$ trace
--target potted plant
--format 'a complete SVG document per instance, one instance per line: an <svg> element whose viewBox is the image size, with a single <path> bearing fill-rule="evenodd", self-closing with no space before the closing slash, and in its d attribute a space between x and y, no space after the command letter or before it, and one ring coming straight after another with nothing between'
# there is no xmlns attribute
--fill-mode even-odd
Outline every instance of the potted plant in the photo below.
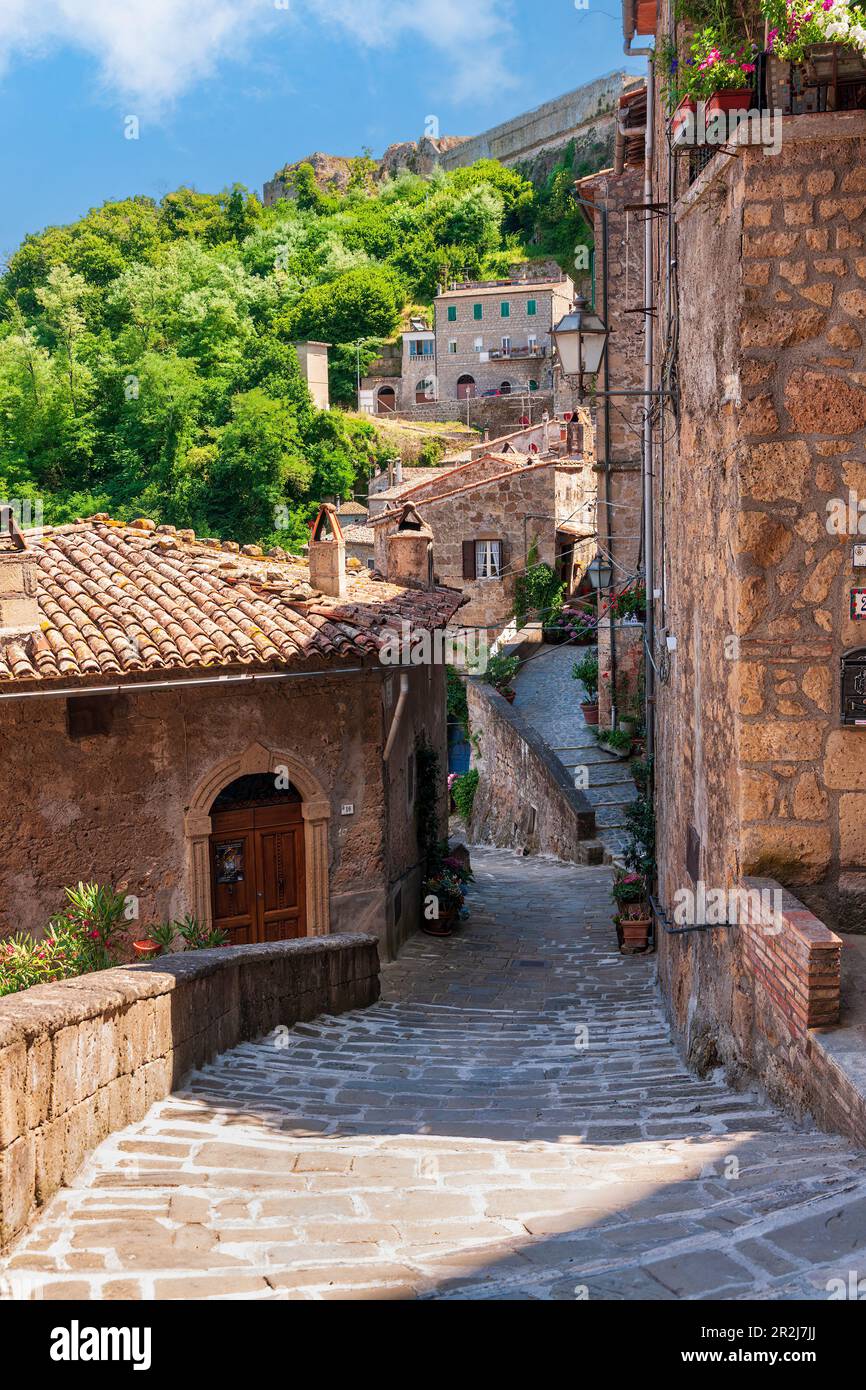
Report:
<svg viewBox="0 0 866 1390"><path fill-rule="evenodd" d="M586 699L580 702L585 721L589 726L597 726L599 717L598 701L599 664L596 650L585 653L584 657L573 665L572 672L572 677L583 685Z"/></svg>
<svg viewBox="0 0 866 1390"><path fill-rule="evenodd" d="M455 867L446 867L444 863L442 867L427 877L423 883L424 911L422 930L429 935L442 937L452 935L465 900L462 875Z"/></svg>
<svg viewBox="0 0 866 1390"><path fill-rule="evenodd" d="M801 106L803 111L835 110L845 105L844 88L853 89L854 105L860 104L862 86L866 72L866 17L860 7L849 0L816 0L815 4L802 0L762 0L761 9L767 25L767 97L769 107L790 111ZM809 88L813 94L811 101L807 95Z"/></svg>
<svg viewBox="0 0 866 1390"><path fill-rule="evenodd" d="M645 878L639 873L633 871L618 873L613 886L612 896L617 908L615 921L620 948L628 952L647 949L651 924L651 915Z"/></svg>
<svg viewBox="0 0 866 1390"><path fill-rule="evenodd" d="M141 939L132 941L132 946L137 957L144 960L151 959L160 954L162 950L160 943L151 936Z"/></svg>
<svg viewBox="0 0 866 1390"><path fill-rule="evenodd" d="M681 60L673 47L669 47L663 55L668 67L665 84L669 103L674 107L671 131L673 144L705 144L706 132L694 127L699 102L705 102L705 115L750 109L752 102L752 86L756 69L757 45L747 43L728 27L710 26L698 30L692 37L688 55Z"/></svg>
<svg viewBox="0 0 866 1390"><path fill-rule="evenodd" d="M621 727L614 729L602 731L599 737L599 741L618 758L625 759L630 755L632 746L632 734Z"/></svg>
<svg viewBox="0 0 866 1390"><path fill-rule="evenodd" d="M511 682L519 670L521 663L519 657L496 655L489 659L484 677L485 681L492 686L512 704L517 694L512 687Z"/></svg>

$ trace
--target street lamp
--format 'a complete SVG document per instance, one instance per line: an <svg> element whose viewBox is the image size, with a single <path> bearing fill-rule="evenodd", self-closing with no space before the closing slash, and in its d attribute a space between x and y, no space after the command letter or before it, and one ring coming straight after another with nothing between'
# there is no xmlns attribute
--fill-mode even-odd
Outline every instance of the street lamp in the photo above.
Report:
<svg viewBox="0 0 866 1390"><path fill-rule="evenodd" d="M596 592L606 592L610 589L613 577L613 565L607 556L598 552L587 568L586 572Z"/></svg>
<svg viewBox="0 0 866 1390"><path fill-rule="evenodd" d="M579 294L575 299L574 308L551 330L564 376L579 377L580 400L584 398L584 374L593 375L599 371L609 331L600 317L595 313L587 310L587 300Z"/></svg>

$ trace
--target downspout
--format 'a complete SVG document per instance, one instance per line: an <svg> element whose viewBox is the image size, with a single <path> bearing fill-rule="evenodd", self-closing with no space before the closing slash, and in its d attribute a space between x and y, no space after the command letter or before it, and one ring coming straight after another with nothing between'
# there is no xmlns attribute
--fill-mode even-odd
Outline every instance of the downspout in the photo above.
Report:
<svg viewBox="0 0 866 1390"><path fill-rule="evenodd" d="M400 673L400 687L398 699L385 745L383 757L385 762L389 760L402 720L404 712L409 696L409 673Z"/></svg>

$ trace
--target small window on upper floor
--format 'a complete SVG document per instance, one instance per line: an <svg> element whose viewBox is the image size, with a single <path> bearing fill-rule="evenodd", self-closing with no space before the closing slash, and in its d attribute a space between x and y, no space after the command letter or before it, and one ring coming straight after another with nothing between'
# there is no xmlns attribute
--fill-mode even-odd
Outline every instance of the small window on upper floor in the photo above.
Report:
<svg viewBox="0 0 866 1390"><path fill-rule="evenodd" d="M537 315L537 301L533 299L528 301L527 308L527 312L529 316L533 316Z"/></svg>
<svg viewBox="0 0 866 1390"><path fill-rule="evenodd" d="M457 322L457 306L448 306L447 315L448 322Z"/></svg>
<svg viewBox="0 0 866 1390"><path fill-rule="evenodd" d="M479 579L497 579L501 577L502 567L501 559L502 553L502 543L498 540L484 540L475 542L475 577Z"/></svg>
<svg viewBox="0 0 866 1390"><path fill-rule="evenodd" d="M506 301L501 301L501 318L510 318L510 302Z"/></svg>
<svg viewBox="0 0 866 1390"><path fill-rule="evenodd" d="M483 306L480 302L473 306L473 311L474 319L478 321L483 320Z"/></svg>
<svg viewBox="0 0 866 1390"><path fill-rule="evenodd" d="M457 352L457 340L450 340L448 346L449 354L455 355Z"/></svg>

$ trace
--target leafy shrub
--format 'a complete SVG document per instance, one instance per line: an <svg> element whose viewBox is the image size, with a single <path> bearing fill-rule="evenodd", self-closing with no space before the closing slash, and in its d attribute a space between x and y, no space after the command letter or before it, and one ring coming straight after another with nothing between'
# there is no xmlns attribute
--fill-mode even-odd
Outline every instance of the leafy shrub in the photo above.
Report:
<svg viewBox="0 0 866 1390"><path fill-rule="evenodd" d="M515 582L515 618L518 628L522 628L531 614L539 618L548 626L561 610L565 587L549 564L542 562L529 565L523 574L519 575Z"/></svg>
<svg viewBox="0 0 866 1390"><path fill-rule="evenodd" d="M491 685L500 692L510 688L511 683L520 668L520 659L516 656L494 656L489 659L484 677L485 682Z"/></svg>
<svg viewBox="0 0 866 1390"><path fill-rule="evenodd" d="M599 668L598 657L596 651L588 651L580 661L575 663L572 668L572 678L581 682L586 692L586 702L591 703L596 701L598 694Z"/></svg>
<svg viewBox="0 0 866 1390"><path fill-rule="evenodd" d="M621 729L607 730L600 733L599 738L602 743L617 751L626 751L630 749L633 741L632 735Z"/></svg>
<svg viewBox="0 0 866 1390"><path fill-rule="evenodd" d="M479 774L478 769L471 769L470 771L455 780L452 786L452 795L459 814L465 824L469 824L479 781Z"/></svg>

